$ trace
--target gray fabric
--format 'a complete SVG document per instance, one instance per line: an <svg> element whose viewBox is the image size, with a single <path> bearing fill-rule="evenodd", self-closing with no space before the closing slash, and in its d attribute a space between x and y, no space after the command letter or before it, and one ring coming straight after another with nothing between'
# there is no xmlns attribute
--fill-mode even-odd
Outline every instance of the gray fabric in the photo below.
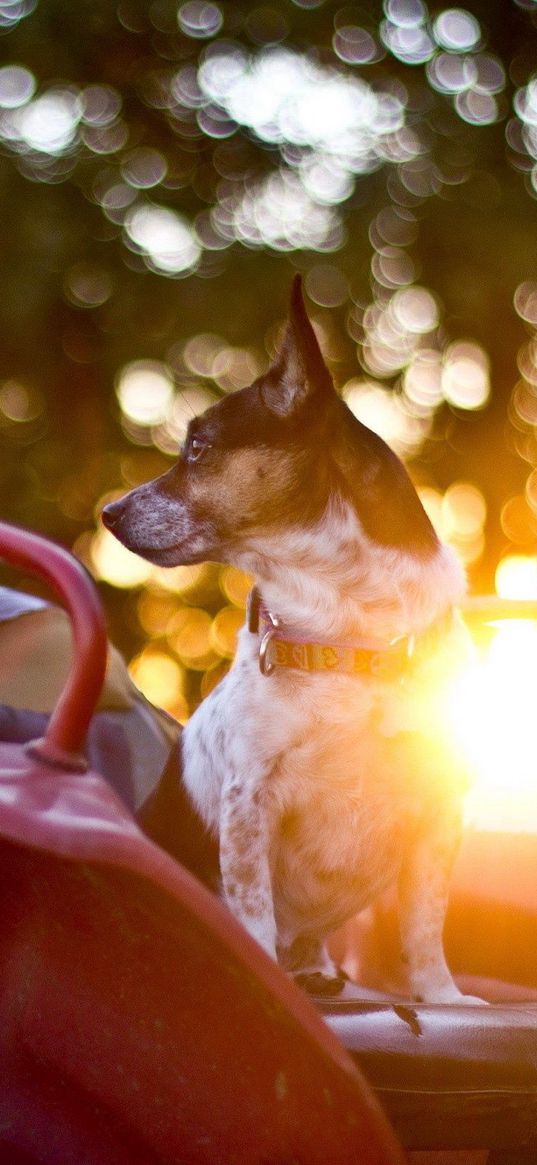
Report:
<svg viewBox="0 0 537 1165"><path fill-rule="evenodd" d="M0 622L10 620L27 613L45 608L50 605L40 598L0 586Z"/></svg>
<svg viewBox="0 0 537 1165"><path fill-rule="evenodd" d="M90 767L106 778L132 813L136 812L151 794L158 783L172 751L171 743L160 727L157 718L152 716L150 707L141 698L130 710L96 712L92 718L87 737L85 751ZM49 718L47 714L0 704L0 742L24 743L44 736Z"/></svg>
<svg viewBox="0 0 537 1165"><path fill-rule="evenodd" d="M85 751L90 767L105 777L132 812L137 811L150 795L160 779L174 745L160 723L158 714L140 694L135 696L132 707L118 710L99 710L93 715L87 737ZM43 736L49 719L48 714L0 703L0 742L25 743ZM0 587L0 623L47 608L50 604L36 597L4 587Z"/></svg>

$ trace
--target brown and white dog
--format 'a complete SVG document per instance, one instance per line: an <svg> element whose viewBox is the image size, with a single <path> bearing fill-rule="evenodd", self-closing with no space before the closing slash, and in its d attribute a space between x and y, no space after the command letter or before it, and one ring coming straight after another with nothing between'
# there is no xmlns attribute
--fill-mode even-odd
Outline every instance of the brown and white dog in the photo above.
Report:
<svg viewBox="0 0 537 1165"><path fill-rule="evenodd" d="M190 804L219 842L222 893L230 909L267 952L311 991L339 992L343 981L324 947L328 934L397 879L403 959L407 963L413 998L429 1002L462 1001L444 959L442 934L449 874L459 838L461 790L442 746L436 742L426 696L441 655L457 653L461 631L452 610L466 589L463 574L451 551L439 542L403 465L382 440L359 422L336 393L305 309L298 277L292 291L289 321L280 354L269 372L249 387L228 396L191 422L177 465L156 480L139 487L104 509L103 521L129 549L164 567L213 560L234 564L256 577L256 603L240 636L234 667L192 716L183 734L183 781Z"/></svg>

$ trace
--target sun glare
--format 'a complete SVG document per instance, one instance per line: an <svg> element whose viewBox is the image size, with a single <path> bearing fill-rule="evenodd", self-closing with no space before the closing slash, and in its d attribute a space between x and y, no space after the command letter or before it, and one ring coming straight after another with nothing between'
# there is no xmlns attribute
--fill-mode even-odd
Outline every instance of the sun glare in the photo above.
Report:
<svg viewBox="0 0 537 1165"><path fill-rule="evenodd" d="M491 625L489 642L480 649L476 662L461 681L454 693L451 711L454 731L468 757L475 782L467 800L468 815L479 827L537 832L537 758L535 724L535 661L537 657L537 556L509 553L500 560L496 572L496 586L500 616L512 612L512 617L500 618Z"/></svg>
<svg viewBox="0 0 537 1165"><path fill-rule="evenodd" d="M537 656L537 607L534 618L509 618L481 625L478 632L479 640L485 637L486 643L478 642L476 657L459 676L448 701L448 714L454 739L468 762L472 784L466 802L468 823L483 829L537 831L537 756L535 730L535 660Z"/></svg>

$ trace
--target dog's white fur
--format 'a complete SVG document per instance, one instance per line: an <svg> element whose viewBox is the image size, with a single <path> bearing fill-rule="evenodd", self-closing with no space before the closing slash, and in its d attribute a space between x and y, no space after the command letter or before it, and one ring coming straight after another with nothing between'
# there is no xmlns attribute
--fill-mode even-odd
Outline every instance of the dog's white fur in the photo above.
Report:
<svg viewBox="0 0 537 1165"><path fill-rule="evenodd" d="M322 940L337 926L368 903L398 876L400 881L402 941L414 996L431 1001L451 1002L461 998L446 965L441 943L446 891L445 855L435 854L451 831L444 813L454 813L447 796L436 838L434 826L406 850L400 831L412 835L423 812L423 782L431 782L434 800L445 774L415 773L402 782L399 768L409 764L399 733L427 731L416 715L415 692L357 677L276 671L268 680L258 670L258 638L242 629L235 664L225 681L210 694L186 726L184 737L185 781L203 819L219 835L223 888L231 910L265 949L291 971L334 973ZM465 592L464 576L452 553L441 545L436 561L425 568L407 555L372 544L350 509L326 516L319 531L294 531L272 546L252 544L239 557L238 565L256 574L267 607L300 636L344 642L354 635L387 640L425 629ZM413 742L410 750L414 764L420 751ZM450 636L460 638L456 624Z"/></svg>
<svg viewBox="0 0 537 1165"><path fill-rule="evenodd" d="M336 975L324 944L329 932L367 904L394 880L398 880L402 945L414 998L435 1002L457 1002L462 998L445 963L442 936L449 872L457 846L460 823L460 795L445 740L437 741L426 694L446 658L460 651L462 631L455 618L433 651L419 655L408 680L277 670L269 677L261 674L258 660L259 636L243 628L233 669L197 710L185 728L183 742L184 782L206 826L219 837L222 890L231 910L266 951L292 973ZM139 488L104 512L105 520L127 546L164 565L216 556L254 574L266 606L297 639L342 643L365 639L385 642L427 631L459 602L466 588L463 573L451 551L427 535L427 551L416 549L412 538L372 536L370 507L362 522L352 488L332 489L317 517L284 519L269 506L262 510L266 479L279 483L279 496L292 514L294 464L286 452L287 429L271 451L264 434L259 445L249 443L236 416L243 400L257 425L264 410L285 419L311 391L311 410L325 397L340 442L326 480L353 467L348 421L329 400L320 353L299 300L282 359L267 379L209 411L195 432L210 452L208 468L197 471L198 450L188 440L176 471ZM363 486L366 493L385 456L362 426ZM229 431L235 442L238 423L241 439L228 451L221 441ZM243 514L234 534L233 505Z"/></svg>

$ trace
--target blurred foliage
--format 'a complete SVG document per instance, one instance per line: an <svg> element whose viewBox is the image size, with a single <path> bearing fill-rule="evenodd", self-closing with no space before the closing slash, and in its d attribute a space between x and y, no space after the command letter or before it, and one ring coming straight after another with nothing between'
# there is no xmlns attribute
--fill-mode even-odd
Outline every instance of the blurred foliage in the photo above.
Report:
<svg viewBox="0 0 537 1165"><path fill-rule="evenodd" d="M489 589L499 560L515 553L527 563L535 553L537 520L537 5L534 0L471 1L463 8L427 7L424 0L395 0L357 5L318 0L277 0L260 6L160 0L0 0L0 167L2 282L0 302L0 483L3 517L43 532L75 548L101 581L114 635L140 677L168 674L179 715L226 665L245 586L213 568L172 582L109 562L110 549L96 534L101 501L167 468L190 412L253 379L271 356L294 270L303 272L311 311L336 382L358 415L381 431L404 456L433 516L463 552L475 588ZM154 659L140 655L148 638Z"/></svg>

